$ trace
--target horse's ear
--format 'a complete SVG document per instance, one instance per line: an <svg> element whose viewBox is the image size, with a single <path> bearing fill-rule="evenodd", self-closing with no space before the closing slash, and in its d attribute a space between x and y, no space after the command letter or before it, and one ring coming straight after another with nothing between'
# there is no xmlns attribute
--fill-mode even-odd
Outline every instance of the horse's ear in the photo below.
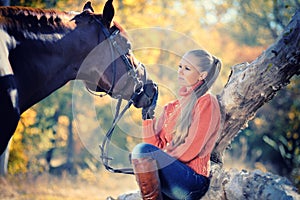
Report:
<svg viewBox="0 0 300 200"><path fill-rule="evenodd" d="M90 1L86 2L86 3L83 8L83 11L90 10L92 12L94 12L94 9L93 9Z"/></svg>
<svg viewBox="0 0 300 200"><path fill-rule="evenodd" d="M112 2L113 4L113 0L108 0L105 5L103 11L103 18L106 24L105 24L109 29L112 20L114 16L115 13L114 8Z"/></svg>
<svg viewBox="0 0 300 200"><path fill-rule="evenodd" d="M84 17L89 16L91 16L92 13L94 13L94 9L93 9L90 1L86 2L83 8L83 9L82 13L78 14L73 18L69 21L71 21L75 20L75 23L85 22L84 21L83 19L87 19Z"/></svg>

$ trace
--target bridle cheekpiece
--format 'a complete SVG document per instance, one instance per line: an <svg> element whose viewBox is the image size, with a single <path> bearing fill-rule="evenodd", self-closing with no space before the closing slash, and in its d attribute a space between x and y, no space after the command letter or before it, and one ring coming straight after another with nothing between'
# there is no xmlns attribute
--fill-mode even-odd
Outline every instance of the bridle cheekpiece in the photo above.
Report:
<svg viewBox="0 0 300 200"><path fill-rule="evenodd" d="M101 145L99 145L101 153L100 159L102 160L102 163L108 171L115 173L134 174L132 168L128 168L116 169L109 165L109 161L114 159L108 156L108 146L112 136L114 130L116 125L121 118L124 114L130 107L133 103L136 98L144 91L144 83L146 82L147 76L145 68L140 62L135 69L133 65L127 56L123 53L121 48L118 44L116 38L120 34L120 30L118 28L110 34L109 30L105 27L103 23L95 15L94 17L95 21L100 25L102 31L105 36L105 38L109 40L109 42L112 58L114 58L114 50L117 50L118 53L127 67L127 72L129 76L133 79L134 83L134 90L132 95L127 104L120 113L120 109L122 100L122 94L114 95L113 90L115 86L116 76L116 63L114 62L112 63L113 71L113 75L111 87L106 92L102 89L97 87L97 90L105 92L105 95L97 95L98 96L102 97L108 94L114 98L119 99L116 107L116 111L113 122L111 127L108 131ZM138 68L142 67L144 71L143 80L138 77ZM92 92L87 88L92 94L96 95L96 94ZM100 34L99 32L99 42L100 40ZM148 97L150 102L151 102L150 98ZM124 87L126 87L126 83ZM130 49L127 50L130 51Z"/></svg>

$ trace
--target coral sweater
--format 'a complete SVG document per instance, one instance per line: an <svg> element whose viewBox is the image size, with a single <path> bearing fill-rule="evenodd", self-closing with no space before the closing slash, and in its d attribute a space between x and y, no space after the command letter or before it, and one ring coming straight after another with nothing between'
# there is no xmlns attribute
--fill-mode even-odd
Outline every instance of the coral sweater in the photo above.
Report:
<svg viewBox="0 0 300 200"><path fill-rule="evenodd" d="M149 119L143 121L143 138L145 142L152 144L162 149L169 154L187 165L197 173L208 177L210 169L210 156L218 136L218 131L220 127L220 108L217 99L211 94L207 93L199 98L196 103L192 115L192 121L187 138L186 138L184 143L174 148L172 146L172 137L177 120L180 115L180 102L187 101L193 89L188 90L182 87L179 93L182 97L182 100L176 100L170 103L165 106L163 112L159 118Z"/></svg>

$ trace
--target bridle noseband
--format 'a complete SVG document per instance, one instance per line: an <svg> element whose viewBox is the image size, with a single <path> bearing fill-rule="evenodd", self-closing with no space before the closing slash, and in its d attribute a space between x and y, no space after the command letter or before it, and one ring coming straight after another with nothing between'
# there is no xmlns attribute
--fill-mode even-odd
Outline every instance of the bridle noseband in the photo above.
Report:
<svg viewBox="0 0 300 200"><path fill-rule="evenodd" d="M132 78L134 82L134 90L132 95L127 104L120 113L120 109L122 101L122 96L121 94L114 96L113 94L113 90L115 86L116 72L116 63L114 62L112 63L113 71L113 75L111 87L107 92L102 89L97 87L98 90L105 92L105 95L97 95L97 96L103 97L108 94L114 98L118 99L118 103L117 103L115 116L111 127L108 131L101 145L99 145L101 153L101 157L102 163L108 171L115 173L134 174L133 169L129 168L115 169L109 165L109 161L114 159L108 156L108 146L112 136L114 130L116 125L121 118L124 114L130 107L133 103L136 98L144 91L144 83L146 83L147 77L146 71L144 66L140 62L136 69L125 54L123 54L121 48L118 44L116 38L120 32L118 28L111 34L101 21L95 16L94 17L95 21L100 25L102 32L109 41L112 58L114 58L114 50L117 50L118 53L127 67L128 76ZM144 70L143 81L138 76L138 68L142 66ZM100 32L99 35L99 42L101 41L100 38ZM96 95L91 92L89 88L87 88L92 94ZM125 84L124 88L128 85Z"/></svg>
<svg viewBox="0 0 300 200"><path fill-rule="evenodd" d="M137 93L137 95L143 92L143 88L145 81L146 83L147 76L145 68L141 63L138 63L137 67L135 68L128 58L123 52L116 39L116 37L120 34L120 30L118 29L111 33L109 31L99 19L95 16L94 15L94 20L100 25L101 29L102 32L109 43L112 57L114 60L114 50L117 50L118 53L127 67L127 73L130 78L133 79L134 83L134 94ZM115 86L116 79L115 74L116 76L116 63L112 61L113 74L111 87L107 90L97 87L96 91L104 92L105 94L104 95L100 95L94 94L94 95L102 97L108 94L112 97L116 99L122 98L121 94L114 95L113 90ZM144 73L143 77L142 81L138 76L138 70L139 68L143 68ZM99 44L101 41L101 33L99 33ZM88 87L87 89L91 92L92 92ZM125 84L124 88L128 85L126 84ZM133 100L133 97L129 98ZM130 51L130 49L127 50Z"/></svg>

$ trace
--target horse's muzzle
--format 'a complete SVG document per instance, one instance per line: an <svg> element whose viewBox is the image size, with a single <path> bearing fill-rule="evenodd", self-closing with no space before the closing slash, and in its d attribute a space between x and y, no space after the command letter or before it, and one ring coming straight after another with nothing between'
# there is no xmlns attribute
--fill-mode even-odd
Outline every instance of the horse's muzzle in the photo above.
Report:
<svg viewBox="0 0 300 200"><path fill-rule="evenodd" d="M147 83L143 85L143 89L141 93L136 96L133 100L133 103L135 107L140 108L150 106L152 102L154 96L157 92L158 88L157 89L157 84L151 81L148 81Z"/></svg>

